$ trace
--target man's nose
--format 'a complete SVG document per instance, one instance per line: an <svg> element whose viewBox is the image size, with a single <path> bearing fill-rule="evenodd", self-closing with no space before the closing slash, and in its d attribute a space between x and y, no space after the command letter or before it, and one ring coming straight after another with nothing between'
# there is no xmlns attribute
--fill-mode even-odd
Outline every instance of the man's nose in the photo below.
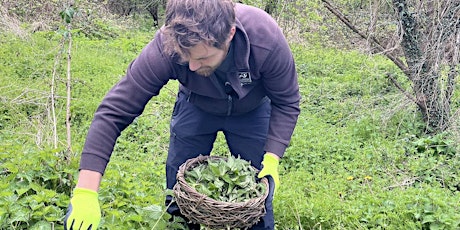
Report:
<svg viewBox="0 0 460 230"><path fill-rule="evenodd" d="M191 60L189 62L189 68L191 71L195 71L199 69L201 67L201 63L199 61Z"/></svg>

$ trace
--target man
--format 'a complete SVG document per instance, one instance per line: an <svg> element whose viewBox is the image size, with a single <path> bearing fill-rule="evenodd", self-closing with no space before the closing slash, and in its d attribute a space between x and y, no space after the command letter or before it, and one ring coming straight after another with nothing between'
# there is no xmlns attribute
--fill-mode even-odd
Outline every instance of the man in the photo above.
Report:
<svg viewBox="0 0 460 230"><path fill-rule="evenodd" d="M231 153L249 161L257 168L261 169L259 177L271 177L275 187L279 185L278 163L290 141L300 111L299 106L300 95L294 61L287 42L282 32L273 19L263 11L254 7L234 3L230 0L169 0L166 7L165 25L159 30L154 38L130 65L124 78L108 92L96 112L88 134L81 158L79 179L73 195L65 221L65 229L96 229L100 221L100 211L97 193L102 176L108 163L116 140L122 131L138 116L142 113L145 106L152 97L158 95L161 88L171 79L178 80L180 85L170 124L170 142L166 168L167 188L172 189L176 181L176 174L180 165L188 159L201 155L210 154L218 131L223 132ZM274 216L270 197L266 202L267 214L251 229L274 229ZM181 216L180 211L171 198L167 197L168 212L174 216ZM199 225L190 223L189 229L199 229Z"/></svg>

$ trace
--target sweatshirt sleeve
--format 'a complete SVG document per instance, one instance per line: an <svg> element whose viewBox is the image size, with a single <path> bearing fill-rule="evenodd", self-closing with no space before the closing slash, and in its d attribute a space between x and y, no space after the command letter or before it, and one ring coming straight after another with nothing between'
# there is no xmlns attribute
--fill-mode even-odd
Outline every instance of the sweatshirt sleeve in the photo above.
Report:
<svg viewBox="0 0 460 230"><path fill-rule="evenodd" d="M274 153L282 157L291 139L300 111L299 103L301 97L299 92L299 88L296 69L291 50L282 32L279 30L273 34L277 35L275 40L276 45L267 58L263 68L263 83L271 102L272 108L267 139L265 147L265 151Z"/></svg>
<svg viewBox="0 0 460 230"><path fill-rule="evenodd" d="M168 81L171 74L171 65L168 59L163 56L160 44L161 42L160 34L158 32L155 37L143 50L140 54L129 66L124 77L108 92L97 109L89 129L83 149L80 162L80 170L85 169L99 172L103 175L110 158L117 139L121 133L137 116L141 115L148 101L154 96L158 95L160 90Z"/></svg>

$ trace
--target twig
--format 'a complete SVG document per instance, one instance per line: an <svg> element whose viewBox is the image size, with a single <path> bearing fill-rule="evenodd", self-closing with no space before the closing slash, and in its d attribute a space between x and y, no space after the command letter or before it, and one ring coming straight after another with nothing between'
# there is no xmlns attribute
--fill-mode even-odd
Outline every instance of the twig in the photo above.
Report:
<svg viewBox="0 0 460 230"><path fill-rule="evenodd" d="M71 159L70 155L72 151L71 150L71 113L70 109L71 103L71 74L70 70L71 64L71 56L72 40L71 29L71 25L70 22L67 26L68 36L68 43L67 64L67 95L66 116L67 138L67 152L66 159L69 164Z"/></svg>
<svg viewBox="0 0 460 230"><path fill-rule="evenodd" d="M57 124L56 113L55 109L56 105L55 106L56 94L56 82L57 68L64 46L65 39L63 38L61 41L59 50L57 54L56 53L55 62L53 68L50 91L51 91L51 96L50 100L52 117L53 131L53 140L54 148L58 148Z"/></svg>
<svg viewBox="0 0 460 230"><path fill-rule="evenodd" d="M389 190L399 187L403 187L412 185L418 178L419 177L412 177L414 178L409 178L405 179L399 184L389 186L385 188L385 190Z"/></svg>
<svg viewBox="0 0 460 230"><path fill-rule="evenodd" d="M401 69L408 78L411 78L411 74L408 68L401 59L398 58L393 55L385 50L381 44L375 37L367 35L363 33L351 23L349 19L345 16L337 9L332 6L327 0L322 0L322 1L327 9L332 13L340 20L349 28L363 39L369 41L376 46L376 48L386 56Z"/></svg>
<svg viewBox="0 0 460 230"><path fill-rule="evenodd" d="M386 77L392 81L392 82L406 97L412 101L416 103L417 103L417 100L410 94L406 91L405 90L396 80L397 79L394 79L390 73L387 73Z"/></svg>
<svg viewBox="0 0 460 230"><path fill-rule="evenodd" d="M295 204L294 208L295 206L295 212L294 214L298 223L298 225L300 228L300 230L303 230L299 214L298 213L297 207Z"/></svg>
<svg viewBox="0 0 460 230"><path fill-rule="evenodd" d="M173 202L170 202L166 208L165 206L165 209L157 220L152 228L152 230L156 229L157 224L159 223L162 218L166 213L168 208L172 205Z"/></svg>

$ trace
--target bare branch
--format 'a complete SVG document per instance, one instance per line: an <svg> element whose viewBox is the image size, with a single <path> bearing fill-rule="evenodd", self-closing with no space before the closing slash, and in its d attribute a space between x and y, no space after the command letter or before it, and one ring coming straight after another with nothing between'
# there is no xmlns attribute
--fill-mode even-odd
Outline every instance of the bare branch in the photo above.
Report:
<svg viewBox="0 0 460 230"><path fill-rule="evenodd" d="M359 35L362 39L370 41L376 48L380 52L381 52L401 69L401 70L410 80L411 76L410 71L403 61L395 56L389 52L387 52L383 46L381 44L374 36L370 36L365 34L358 29L357 27L352 24L348 18L341 13L338 9L334 7L326 0L322 0L322 1L325 5L325 7L339 19L349 28L354 32Z"/></svg>
<svg viewBox="0 0 460 230"><path fill-rule="evenodd" d="M415 97L414 97L404 89L390 73L389 72L386 76L406 97L410 100L416 103L417 103L417 101Z"/></svg>
<svg viewBox="0 0 460 230"><path fill-rule="evenodd" d="M56 113L55 108L56 110L56 79L58 74L57 71L58 65L59 65L63 50L64 46L65 39L61 39L59 46L60 47L58 52L55 57L55 60L53 68L52 75L50 90L51 95L50 96L50 105L52 122L53 136L53 140L54 148L58 148L57 122Z"/></svg>
<svg viewBox="0 0 460 230"><path fill-rule="evenodd" d="M386 190L391 190L395 188L402 187L406 187L410 186L416 182L419 178L417 177L413 177L411 178L407 178L405 179L401 182L397 184L389 186L383 189Z"/></svg>
<svg viewBox="0 0 460 230"><path fill-rule="evenodd" d="M66 159L69 164L71 159L70 155L71 151L72 144L71 146L71 113L70 109L71 103L71 58L72 40L71 27L70 22L67 26L68 34L68 40L67 61L67 82L66 86L67 90L67 95L66 114L66 118L67 140L67 150Z"/></svg>

